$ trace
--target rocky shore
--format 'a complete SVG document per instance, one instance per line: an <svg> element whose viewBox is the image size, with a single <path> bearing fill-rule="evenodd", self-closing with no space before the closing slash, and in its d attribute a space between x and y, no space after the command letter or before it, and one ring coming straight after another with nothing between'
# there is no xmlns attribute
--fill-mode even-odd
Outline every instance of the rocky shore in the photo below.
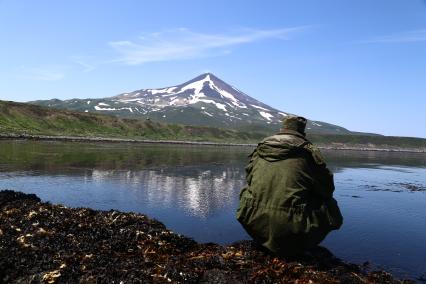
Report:
<svg viewBox="0 0 426 284"><path fill-rule="evenodd" d="M253 148L258 145L254 143L235 143L219 142L197 141L166 140L135 139L118 138L98 137L70 136L51 136L43 135L21 134L8 134L0 133L0 140L24 140L47 141L82 142L97 142L120 143L164 144L191 145L198 146L196 145L213 146L227 146L248 147ZM313 143L319 148L325 150L334 150L357 151L391 152L426 153L426 149L422 148L413 148L391 147L380 146L360 144L331 143L327 144L319 143Z"/></svg>
<svg viewBox="0 0 426 284"><path fill-rule="evenodd" d="M41 202L37 196L6 190L0 192L0 283L169 283L405 283L409 281L399 281L384 271L371 271L368 264L361 266L345 263L335 257L326 248L318 247L296 258L279 258L271 255L250 241L243 241L227 246L222 246L215 244L200 244L186 237L173 233L161 223L140 214L112 211L97 211L85 208L71 208Z"/></svg>
<svg viewBox="0 0 426 284"><path fill-rule="evenodd" d="M129 143L162 144L171 144L194 145L219 146L237 146L250 147L254 147L258 144L236 143L218 142L196 141L167 140L138 139L117 138L99 137L70 136L53 136L41 135L19 134L0 134L0 139L7 140L28 140L45 141L86 142L97 142L120 143Z"/></svg>

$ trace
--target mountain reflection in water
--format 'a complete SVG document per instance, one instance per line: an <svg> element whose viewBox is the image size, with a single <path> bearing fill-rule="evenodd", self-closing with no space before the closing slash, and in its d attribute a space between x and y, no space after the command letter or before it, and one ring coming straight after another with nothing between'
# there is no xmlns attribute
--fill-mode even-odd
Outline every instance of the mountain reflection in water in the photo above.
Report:
<svg viewBox="0 0 426 284"><path fill-rule="evenodd" d="M205 169L202 167L186 167L164 168L160 170L132 171L98 170L94 170L90 173L86 173L85 178L87 182L91 180L95 183L104 183L110 180L117 180L128 185L128 190L133 192L146 203L168 208L177 207L198 218L206 218L214 212L223 208L228 208L233 205L236 190L238 192L244 184L245 172L240 168L232 168L221 166Z"/></svg>

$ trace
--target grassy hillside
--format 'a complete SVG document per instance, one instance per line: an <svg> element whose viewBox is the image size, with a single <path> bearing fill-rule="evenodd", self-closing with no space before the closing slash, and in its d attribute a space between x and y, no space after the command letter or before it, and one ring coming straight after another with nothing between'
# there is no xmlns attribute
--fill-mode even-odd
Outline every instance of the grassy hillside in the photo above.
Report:
<svg viewBox="0 0 426 284"><path fill-rule="evenodd" d="M142 139L168 139L202 141L241 142L256 141L262 138L265 134L253 133L247 133L210 127L204 127L186 126L174 124L164 124L146 120L123 119L110 116L54 109L28 104L12 102L0 101L0 133L4 134L15 133L13 134L52 135L111 137Z"/></svg>
<svg viewBox="0 0 426 284"><path fill-rule="evenodd" d="M274 133L272 129L258 129L254 131L240 131L210 127L194 126L187 126L176 124L167 124L146 120L125 119L111 116L55 109L34 105L21 103L0 101L0 134L60 135L73 136L118 138L149 139L224 142L245 143L257 143L263 138ZM396 137L372 135L329 135L308 133L308 138L315 143L324 146L344 147L381 148L415 148L426 149L426 139L405 137Z"/></svg>
<svg viewBox="0 0 426 284"><path fill-rule="evenodd" d="M356 146L364 148L377 148L396 149L400 148L411 149L417 148L426 150L426 139L421 138L407 137L382 136L376 135L322 135L308 134L307 137L313 142L319 145L324 146L332 146L336 147L349 146Z"/></svg>

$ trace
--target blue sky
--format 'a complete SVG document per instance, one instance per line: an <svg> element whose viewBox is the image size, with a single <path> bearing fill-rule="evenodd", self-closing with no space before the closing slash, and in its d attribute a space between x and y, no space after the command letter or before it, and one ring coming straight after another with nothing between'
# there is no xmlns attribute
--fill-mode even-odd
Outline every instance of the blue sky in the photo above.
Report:
<svg viewBox="0 0 426 284"><path fill-rule="evenodd" d="M426 0L329 0L259 1L255 0L177 1L169 0L143 1L113 0L71 1L40 0L36 1L0 0L0 99L19 101L57 98L61 99L106 97L137 89L163 87L182 83L204 72L211 72L254 98L281 110L336 124L355 131L373 132L388 135L426 137Z"/></svg>

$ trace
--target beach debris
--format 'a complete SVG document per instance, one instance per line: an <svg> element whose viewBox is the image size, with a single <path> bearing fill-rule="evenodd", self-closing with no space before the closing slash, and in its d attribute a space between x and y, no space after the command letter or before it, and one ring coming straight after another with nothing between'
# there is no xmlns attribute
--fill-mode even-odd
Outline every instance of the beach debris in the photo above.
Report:
<svg viewBox="0 0 426 284"><path fill-rule="evenodd" d="M114 210L106 211L97 211L85 208L69 208L42 202L36 196L10 191L0 191L0 283L159 283L403 283L384 271L371 272L364 266L344 263L325 248L317 247L300 256L291 258L280 258L272 255L252 241L242 241L226 246L211 243L201 244L187 237L173 233L158 221L140 214L119 212Z"/></svg>
<svg viewBox="0 0 426 284"><path fill-rule="evenodd" d="M401 188L405 189L411 192L422 192L426 191L426 186L421 184L414 183L400 182L394 182L396 183L391 183L388 185L393 186L397 186Z"/></svg>
<svg viewBox="0 0 426 284"><path fill-rule="evenodd" d="M60 276L61 276L61 272L59 270L56 270L49 272L43 275L42 280L48 283L55 283Z"/></svg>
<svg viewBox="0 0 426 284"><path fill-rule="evenodd" d="M426 192L426 185L421 184L417 183L399 182L392 182L394 183L389 183L384 186L385 187L380 187L376 185L366 185L361 187L368 187L367 191L377 191L394 192L398 193L403 192L412 192L410 193L419 192Z"/></svg>

